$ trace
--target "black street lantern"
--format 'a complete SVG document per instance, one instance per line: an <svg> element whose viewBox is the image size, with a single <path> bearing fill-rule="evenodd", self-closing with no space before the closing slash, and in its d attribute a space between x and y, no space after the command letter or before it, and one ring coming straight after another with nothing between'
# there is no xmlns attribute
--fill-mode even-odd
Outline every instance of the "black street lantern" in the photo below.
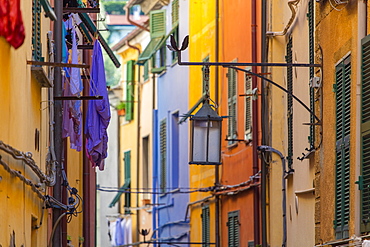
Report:
<svg viewBox="0 0 370 247"><path fill-rule="evenodd" d="M190 118L191 123L190 150L190 155L189 164L208 165L217 165L221 164L220 160L221 146L221 136L222 118L212 109L207 100L203 104L203 105L197 113Z"/></svg>

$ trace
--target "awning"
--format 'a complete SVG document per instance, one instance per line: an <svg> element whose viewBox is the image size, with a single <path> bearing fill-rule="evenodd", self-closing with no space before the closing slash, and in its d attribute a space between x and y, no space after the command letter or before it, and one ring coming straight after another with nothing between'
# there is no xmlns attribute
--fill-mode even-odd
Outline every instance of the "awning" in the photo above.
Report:
<svg viewBox="0 0 370 247"><path fill-rule="evenodd" d="M56 15L53 9L50 4L49 0L40 0L40 2L45 12L45 15L51 19L51 20L56 21L57 19Z"/></svg>
<svg viewBox="0 0 370 247"><path fill-rule="evenodd" d="M164 38L164 36L160 36L162 37L152 38L147 46L141 54L138 59L137 64L142 65L149 59L150 59L153 54L157 49L158 46Z"/></svg>
<svg viewBox="0 0 370 247"><path fill-rule="evenodd" d="M121 196L124 192L125 190L129 189L130 183L130 179L127 179L122 187L121 187L112 201L109 205L110 208L114 207L115 205L119 200Z"/></svg>
<svg viewBox="0 0 370 247"><path fill-rule="evenodd" d="M93 37L97 36L98 39L106 52L116 67L119 68L121 64L120 63L107 43L100 33L97 29L95 25L87 13L78 13L81 19Z"/></svg>

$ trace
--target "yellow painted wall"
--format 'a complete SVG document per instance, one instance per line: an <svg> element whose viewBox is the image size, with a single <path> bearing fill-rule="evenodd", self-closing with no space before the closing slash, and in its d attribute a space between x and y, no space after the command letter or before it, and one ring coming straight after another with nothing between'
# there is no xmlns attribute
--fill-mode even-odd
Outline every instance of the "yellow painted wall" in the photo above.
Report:
<svg viewBox="0 0 370 247"><path fill-rule="evenodd" d="M303 123L310 123L310 113L293 98L293 162L292 167L296 172L286 180L286 211L287 233L287 246L313 246L315 233L314 215L315 211L315 201L314 192L300 193L300 191L313 190L315 173L314 166L308 159L301 161L296 157L302 157L302 153L307 153L306 148L310 148L309 137L311 128ZM294 21L285 35L277 35L269 38L269 63L286 63L285 59L288 41L292 37L292 57L293 63L309 63L309 32L307 19L308 1L302 0L296 2ZM268 241L271 246L280 246L283 240L282 191L282 163L279 155L273 154L272 161L269 165L267 214L268 234L267 232ZM280 151L286 158L288 155L288 115L287 104L288 94L271 84L269 95L271 127L271 146ZM269 20L268 31L280 33L286 28L289 21L293 15L286 1L272 0L268 16ZM310 105L309 68L292 68L293 86L293 94L309 107ZM272 73L267 77L287 90L287 67L270 67L268 72ZM286 159L286 170L288 163Z"/></svg>
<svg viewBox="0 0 370 247"><path fill-rule="evenodd" d="M318 172L316 181L317 211L316 209L317 220L316 225L317 227L316 242L321 241L325 242L335 239L335 235L333 227L335 197L334 193L335 189L335 151L336 139L334 126L336 122L335 117L335 94L333 91L333 85L335 82L335 67L338 62L348 54L351 53L351 125L350 148L350 168L351 172L350 177L350 202L351 200L350 208L349 237L355 233L356 218L356 213L359 209L359 205L355 203L355 196L358 191L357 185L353 182L357 180L356 171L360 161L358 155L356 155L356 150L360 150L359 141L356 136L358 125L359 107L355 107L359 103L356 97L357 85L357 74L358 60L357 51L358 47L357 24L357 2L352 2L344 6L340 6L337 8L344 8L340 11L336 11L329 4L325 2L316 6L317 27L316 28L317 44L321 46L323 51L323 101L323 139L326 142L317 154L316 165Z"/></svg>
<svg viewBox="0 0 370 247"><path fill-rule="evenodd" d="M131 151L131 188L138 188L137 179L138 168L137 163L138 163L137 158L137 144L138 128L137 124L138 116L138 80L139 82L138 74L138 70L140 67L136 65L135 68L135 82L134 91L135 93L133 106L134 108L133 119L127 123L124 116L120 117L120 149L119 153L120 157L120 179L119 179L121 187L124 183L124 152ZM130 60L137 60L138 56L138 51L132 48L119 53L122 58L122 73L121 80L120 84L123 89L122 94L122 100L124 100L126 80L126 63ZM137 224L138 220L136 211L133 211L132 220L132 229L137 229ZM137 194L133 193L131 195L131 206L134 207L138 206L138 199ZM120 199L120 213L124 215L124 196L122 195ZM133 231L133 242L138 242L136 231ZM143 72L140 72L141 77Z"/></svg>
<svg viewBox="0 0 370 247"><path fill-rule="evenodd" d="M189 61L196 62L202 62L208 55L210 62L215 61L215 12L216 10L215 1L200 0L191 0L189 3ZM213 186L215 182L215 170L214 166L202 166L192 165L189 167L190 171L190 187L195 188L201 188L211 186ZM203 92L202 89L202 81L203 79L201 66L190 66L189 69L190 73L189 94L189 110L201 97ZM190 220L191 224L190 229L190 240L194 242L198 242L202 240L201 229L201 218L202 208L200 204L191 207ZM211 99L215 99L215 67L210 67L210 82L209 84ZM190 196L190 202L194 202L210 195L207 193L192 193ZM210 222L215 222L214 212L214 203L210 202ZM211 242L215 242L214 229L214 224L211 224Z"/></svg>
<svg viewBox="0 0 370 247"><path fill-rule="evenodd" d="M0 140L18 150L24 152L31 152L35 162L45 173L45 163L47 132L46 126L47 114L42 114L43 110L47 105L40 102L46 99L42 96L40 84L31 76L31 67L25 63L31 59L32 7L32 1L21 1L21 8L26 37L22 46L16 50L7 43L4 38L0 36L0 96L1 100L0 109L1 122L0 127ZM0 165L0 202L1 206L0 215L1 222L0 227L0 246L10 246L10 238L14 230L16 246L47 246L47 228L48 226L47 213L45 210L42 225L37 231L32 226L38 225L42 216L42 209L43 201L26 185L18 178L7 172L4 167ZM0 151L1 158L11 169L16 170L35 183L39 182L35 174L23 163L6 154L4 151ZM49 29L50 23L42 14L42 43L46 44L46 33ZM40 143L40 150L35 150L35 129L40 131L41 138ZM43 50L46 57L46 45ZM37 219L34 223L31 219Z"/></svg>

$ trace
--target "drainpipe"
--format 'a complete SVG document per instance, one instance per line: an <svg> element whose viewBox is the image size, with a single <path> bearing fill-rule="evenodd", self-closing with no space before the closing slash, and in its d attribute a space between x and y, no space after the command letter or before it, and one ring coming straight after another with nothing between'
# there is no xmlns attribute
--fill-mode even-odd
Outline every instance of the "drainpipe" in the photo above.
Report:
<svg viewBox="0 0 370 247"><path fill-rule="evenodd" d="M54 101L54 139L56 159L57 163L56 168L56 181L53 190L53 195L57 201L62 201L62 179L61 175L62 153L63 148L62 131L62 101ZM62 17L63 1L55 1L55 11L57 19L54 23L55 56L55 61L58 63L62 62L62 24ZM56 226L55 231L52 242L54 246L62 246L62 227L58 223L62 214L62 209L53 208L53 225ZM62 96L62 92L61 67L55 67L54 72L54 97L58 97Z"/></svg>
<svg viewBox="0 0 370 247"><path fill-rule="evenodd" d="M262 247L267 247L267 237L266 214L266 172L267 174L266 166L267 164L263 158L261 166L261 214L262 236ZM266 145L270 145L269 138L269 130L268 125L269 127L269 121L267 113L268 113L268 109L266 81L262 79L261 95L262 93L261 102L262 106L261 107L262 112L261 116L262 130L262 144ZM266 64L267 60L267 50L266 27L266 9L267 7L266 0L261 0L261 8L262 12L261 17L262 24L261 29L262 40L261 57L261 62ZM261 69L263 74L267 72L267 67L263 66Z"/></svg>
<svg viewBox="0 0 370 247"><path fill-rule="evenodd" d="M357 2L358 6L358 17L357 21L358 25L357 58L357 74L356 97L356 103L357 107L356 116L357 121L356 122L356 143L360 143L361 137L361 120L360 122L361 116L361 94L362 90L361 83L361 76L362 78L361 67L362 51L361 40L366 36L366 32L367 26L366 28L367 13L366 9L367 7L366 1L361 0ZM358 236L361 234L360 229L361 219L360 208L356 205L361 205L361 191L356 189L355 198L355 235ZM356 159L355 177L358 178L361 174L361 159ZM361 151L358 147L356 150L356 157L361 157Z"/></svg>
<svg viewBox="0 0 370 247"><path fill-rule="evenodd" d="M148 31L146 32L150 32L151 31L147 28L135 22L130 19L130 3L128 3L123 7L126 13L126 18L129 23L142 29L143 30Z"/></svg>
<svg viewBox="0 0 370 247"><path fill-rule="evenodd" d="M253 143L252 147L253 151L253 174L257 174L259 170L258 165L257 147L258 145L258 100L254 100L252 103L252 117L253 115L252 122L253 130L252 135ZM260 223L259 206L260 208L259 201L259 187L256 186L254 189L253 199L254 199L253 207L254 217L254 244L256 245L260 243ZM253 63L257 62L257 31L256 4L256 0L252 0L251 26L252 34L251 33L252 41L252 61ZM252 87L257 89L257 78L252 76ZM252 72L257 73L257 69L254 65L252 68Z"/></svg>
<svg viewBox="0 0 370 247"><path fill-rule="evenodd" d="M286 213L286 183L285 179L289 173L286 172L285 158L280 151L277 150L269 146L258 146L256 151L265 152L273 152L280 156L282 163L282 204L283 230L283 234L282 247L286 247L287 237L287 232Z"/></svg>
<svg viewBox="0 0 370 247"><path fill-rule="evenodd" d="M216 247L220 247L220 196L216 194L215 199L215 239ZM216 0L215 19L215 58L216 62L219 62L219 0ZM219 70L218 66L215 66L215 97L215 101L218 106L219 103ZM215 185L217 189L220 184L219 165L215 165Z"/></svg>

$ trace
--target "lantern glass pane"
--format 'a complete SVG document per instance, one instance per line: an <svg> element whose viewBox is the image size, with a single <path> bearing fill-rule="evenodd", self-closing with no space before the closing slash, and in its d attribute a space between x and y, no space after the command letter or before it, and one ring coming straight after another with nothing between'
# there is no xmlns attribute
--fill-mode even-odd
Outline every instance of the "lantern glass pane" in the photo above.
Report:
<svg viewBox="0 0 370 247"><path fill-rule="evenodd" d="M208 122L203 120L194 120L193 151L193 162L220 162L220 121L212 121ZM207 130L208 124L209 122L209 130L208 143L207 140ZM207 143L208 145L208 151L207 148ZM208 154L208 160L207 157L207 152Z"/></svg>

